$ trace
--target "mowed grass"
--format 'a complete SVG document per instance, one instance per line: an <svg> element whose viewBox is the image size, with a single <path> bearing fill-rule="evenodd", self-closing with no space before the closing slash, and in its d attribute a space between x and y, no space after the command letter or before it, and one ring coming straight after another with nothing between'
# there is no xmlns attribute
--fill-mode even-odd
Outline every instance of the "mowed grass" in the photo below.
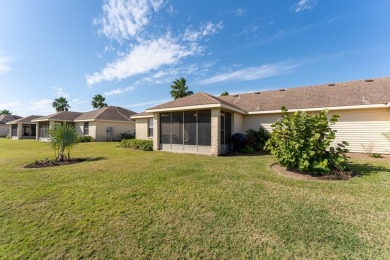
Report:
<svg viewBox="0 0 390 260"><path fill-rule="evenodd" d="M307 181L291 179L274 174L269 166L275 161L271 156L216 157L160 152L145 152L119 148L117 143L81 143L72 152L73 157L95 157L96 160L67 166L39 169L24 169L24 165L31 163L36 159L53 158L54 154L45 143L27 140L14 141L0 138L0 257L5 259L22 258L149 258L312 258L353 258L390 259L390 162L383 159L354 162L365 175L346 181Z"/></svg>

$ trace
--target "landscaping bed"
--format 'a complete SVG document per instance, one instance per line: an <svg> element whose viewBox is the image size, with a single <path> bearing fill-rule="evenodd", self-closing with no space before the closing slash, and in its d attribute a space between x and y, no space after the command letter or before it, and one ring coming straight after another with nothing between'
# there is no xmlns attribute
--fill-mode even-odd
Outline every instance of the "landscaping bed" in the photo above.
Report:
<svg viewBox="0 0 390 260"><path fill-rule="evenodd" d="M47 160L49 159L41 160L36 160L35 162L24 166L24 168L38 168L53 167L67 165L79 163L83 162L87 160L86 158L71 158L73 159L60 161L56 160Z"/></svg>

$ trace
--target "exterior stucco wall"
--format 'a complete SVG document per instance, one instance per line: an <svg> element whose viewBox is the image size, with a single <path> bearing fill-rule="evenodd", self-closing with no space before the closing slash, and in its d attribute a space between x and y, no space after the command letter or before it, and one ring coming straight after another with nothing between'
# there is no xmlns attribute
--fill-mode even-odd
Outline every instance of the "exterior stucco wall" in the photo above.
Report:
<svg viewBox="0 0 390 260"><path fill-rule="evenodd" d="M0 127L0 137L4 137L8 135L10 132L10 127L9 125L1 124Z"/></svg>
<svg viewBox="0 0 390 260"><path fill-rule="evenodd" d="M158 113L153 113L153 149L156 150L160 150L160 114Z"/></svg>
<svg viewBox="0 0 390 260"><path fill-rule="evenodd" d="M220 109L218 108L216 108L211 110L211 155L217 156L220 152Z"/></svg>
<svg viewBox="0 0 390 260"><path fill-rule="evenodd" d="M140 119L136 119L135 129L136 135L136 139L152 139L152 137L148 137L148 122L149 118L138 118ZM152 117L151 119L153 119Z"/></svg>
<svg viewBox="0 0 390 260"><path fill-rule="evenodd" d="M127 132L134 133L135 129L135 123L133 122L119 122L101 121L97 121L95 122L90 122L89 130L90 136L94 137L97 141L107 141L107 135L106 131L107 127L112 127L114 128L114 132L112 136L112 141L117 141L121 140L121 133ZM95 127L91 124L91 123L95 123ZM109 136L109 141L111 140L111 136ZM92 135L95 134L95 136Z"/></svg>
<svg viewBox="0 0 390 260"><path fill-rule="evenodd" d="M90 136L96 139L96 122L92 121L89 121L89 132L88 136ZM76 122L75 124L75 128L77 132L80 136L84 136L84 123L86 122Z"/></svg>
<svg viewBox="0 0 390 260"><path fill-rule="evenodd" d="M233 117L232 124L233 125L232 134L239 133L244 133L244 119L243 115L242 115L238 113L233 113Z"/></svg>
<svg viewBox="0 0 390 260"><path fill-rule="evenodd" d="M351 152L364 153L366 152L363 146L368 147L373 146L372 153L390 154L390 143L382 133L390 131L390 108L373 108L371 109L360 109L346 110L330 111L329 116L336 114L340 115L338 122L333 127L333 129L337 130L336 137L333 146L342 141L347 141L349 144L348 148ZM251 129L258 129L260 125L271 132L272 130L271 124L281 117L281 114L270 114L266 115L248 115L244 116L244 131Z"/></svg>

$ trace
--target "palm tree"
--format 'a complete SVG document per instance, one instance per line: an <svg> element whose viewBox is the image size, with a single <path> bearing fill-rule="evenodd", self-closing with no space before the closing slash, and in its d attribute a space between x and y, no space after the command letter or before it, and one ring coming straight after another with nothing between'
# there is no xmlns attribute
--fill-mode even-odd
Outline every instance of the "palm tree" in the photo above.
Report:
<svg viewBox="0 0 390 260"><path fill-rule="evenodd" d="M226 91L225 91L221 93L221 96L228 96L230 94Z"/></svg>
<svg viewBox="0 0 390 260"><path fill-rule="evenodd" d="M96 94L92 99L92 100L91 104L93 108L97 108L99 109L105 107L109 106L106 104L108 103L104 103L105 99L105 97L104 97L100 94Z"/></svg>
<svg viewBox="0 0 390 260"><path fill-rule="evenodd" d="M49 145L55 152L55 156L58 161L70 160L70 152L71 148L75 146L77 143L77 139L78 135L75 129L70 124L64 123L66 124L56 124L54 128L55 129L50 130L49 135L50 133L50 141ZM67 152L67 157L65 153L65 152Z"/></svg>
<svg viewBox="0 0 390 260"><path fill-rule="evenodd" d="M193 93L192 91L188 91L188 86L186 86L186 79L184 78L179 78L181 79L177 79L174 81L172 86L170 86L172 90L171 91L170 93L173 98L176 99L190 95L194 94Z"/></svg>
<svg viewBox="0 0 390 260"><path fill-rule="evenodd" d="M67 98L61 97L56 99L55 99L52 104L53 108L57 109L56 110L56 112L68 111L69 109L70 108L71 108L66 99Z"/></svg>
<svg viewBox="0 0 390 260"><path fill-rule="evenodd" d="M11 115L12 114L9 110L5 109L0 111L0 115Z"/></svg>

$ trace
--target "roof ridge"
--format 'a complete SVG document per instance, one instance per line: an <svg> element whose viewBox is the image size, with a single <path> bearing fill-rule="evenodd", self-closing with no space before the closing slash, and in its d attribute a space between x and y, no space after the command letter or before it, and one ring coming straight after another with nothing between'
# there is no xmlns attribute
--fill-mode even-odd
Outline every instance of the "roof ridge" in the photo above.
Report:
<svg viewBox="0 0 390 260"><path fill-rule="evenodd" d="M109 108L112 106L105 106L105 107L97 109L98 110L93 110L85 113L95 112L93 111L102 110L100 111L99 112L94 118L96 119L101 115Z"/></svg>

